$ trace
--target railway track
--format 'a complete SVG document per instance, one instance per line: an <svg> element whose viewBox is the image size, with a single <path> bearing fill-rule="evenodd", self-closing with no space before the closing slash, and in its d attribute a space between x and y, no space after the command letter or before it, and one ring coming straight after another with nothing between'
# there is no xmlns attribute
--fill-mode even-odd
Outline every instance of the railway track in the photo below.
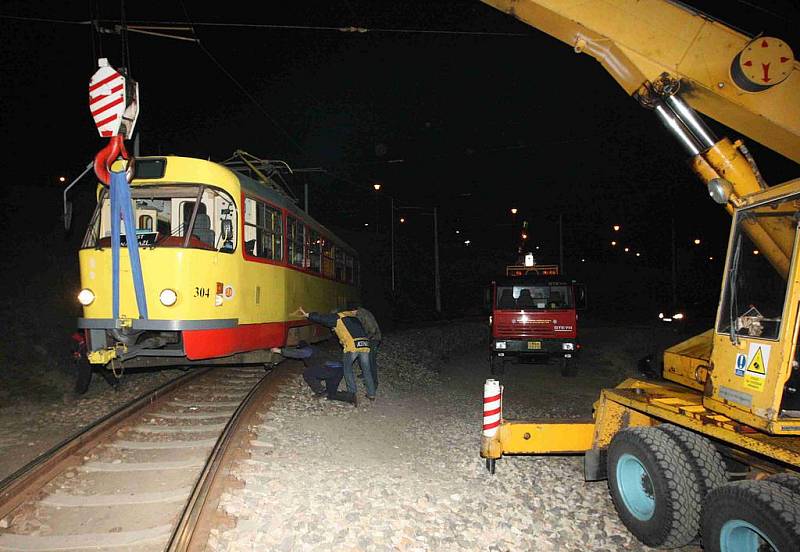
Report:
<svg viewBox="0 0 800 552"><path fill-rule="evenodd" d="M171 551L203 549L211 526L220 521L216 514L216 505L224 487L231 484L226 471L233 461L247 455L253 422L283 378L276 371L266 372L261 367L198 369L127 405L64 442L0 483L0 551L91 550Z"/></svg>

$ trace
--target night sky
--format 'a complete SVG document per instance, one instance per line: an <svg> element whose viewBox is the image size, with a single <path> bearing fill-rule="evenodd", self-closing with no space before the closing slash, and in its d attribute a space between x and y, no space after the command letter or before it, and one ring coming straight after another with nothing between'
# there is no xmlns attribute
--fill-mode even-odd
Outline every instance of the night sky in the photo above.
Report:
<svg viewBox="0 0 800 552"><path fill-rule="evenodd" d="M61 185L57 176L76 177L102 145L87 111L87 83L101 54L117 67L127 66L140 86L142 110L138 121L142 154L175 154L223 160L239 148L261 157L286 160L294 169L323 168L292 182L298 195L308 182L311 214L327 225L353 230L387 233L390 195L398 206L438 207L443 245L452 259L484 255L514 257L519 222L530 222L531 248L539 245L542 261L557 261L557 216L562 215L567 263L622 261L609 245L612 224L622 224L621 242L643 255L624 261L662 269L668 261L671 219L675 218L679 245L701 236L705 255L723 257L730 217L711 201L689 169L684 151L652 115L624 93L594 60L478 1L430 2L382 2L359 0L276 4L255 8L251 2L200 3L165 0L158 2L82 2L4 1L1 11L2 63L1 101L6 177L4 192L14 206L26 203L19 197L34 189L58 227ZM726 2L726 13L719 13L719 2L691 2L750 34L765 33L784 37L800 53L798 6L787 0L766 2ZM185 26L191 21L200 44L139 34L101 34L85 22L97 18L100 28L112 30L122 16L130 23L167 22ZM797 165L749 141L767 181L774 184L797 176ZM430 233L430 218L406 209L397 237L421 240ZM371 30L365 33L318 29L248 27L232 23L279 26L360 27ZM711 122L720 135L740 136ZM372 183L384 186L376 198ZM62 21L31 21L8 16ZM521 210L513 220L509 208Z"/></svg>

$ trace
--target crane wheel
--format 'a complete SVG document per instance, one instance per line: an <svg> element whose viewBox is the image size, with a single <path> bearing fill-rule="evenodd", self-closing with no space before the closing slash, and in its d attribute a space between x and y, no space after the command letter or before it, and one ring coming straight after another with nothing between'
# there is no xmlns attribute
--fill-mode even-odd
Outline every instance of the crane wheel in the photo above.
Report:
<svg viewBox="0 0 800 552"><path fill-rule="evenodd" d="M797 496L796 500L800 503L800 476L785 472L771 475L766 478L766 481L771 481L791 490Z"/></svg>
<svg viewBox="0 0 800 552"><path fill-rule="evenodd" d="M657 429L668 434L682 450L691 467L700 486L700 500L704 500L708 493L728 482L727 474L724 461L721 455L714 446L709 439L697 433L673 424L664 423L659 425Z"/></svg>
<svg viewBox="0 0 800 552"><path fill-rule="evenodd" d="M635 537L645 544L654 547L674 548L691 543L699 531L701 500L697 478L687 457L681 448L668 434L653 427L631 427L619 431L612 440L608 450L608 483L612 500L622 522Z"/></svg>
<svg viewBox="0 0 800 552"><path fill-rule="evenodd" d="M577 376L578 368L575 359L561 358L561 373L562 377L573 377Z"/></svg>
<svg viewBox="0 0 800 552"><path fill-rule="evenodd" d="M490 371L492 375L504 375L505 365L504 367L505 362L504 358L500 357L492 356L490 359Z"/></svg>
<svg viewBox="0 0 800 552"><path fill-rule="evenodd" d="M800 506L791 490L774 481L741 480L725 484L710 493L705 504L702 521L702 535L704 550L708 552L726 552L771 550L779 552L796 550L800 539Z"/></svg>

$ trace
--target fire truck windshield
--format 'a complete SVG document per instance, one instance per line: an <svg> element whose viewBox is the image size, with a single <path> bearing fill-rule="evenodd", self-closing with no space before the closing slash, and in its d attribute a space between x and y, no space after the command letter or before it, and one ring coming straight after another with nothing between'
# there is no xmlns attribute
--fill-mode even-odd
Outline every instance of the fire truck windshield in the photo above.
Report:
<svg viewBox="0 0 800 552"><path fill-rule="evenodd" d="M573 298L572 285L520 285L518 286L498 286L497 291L496 308L503 310L532 310L555 309L573 309Z"/></svg>

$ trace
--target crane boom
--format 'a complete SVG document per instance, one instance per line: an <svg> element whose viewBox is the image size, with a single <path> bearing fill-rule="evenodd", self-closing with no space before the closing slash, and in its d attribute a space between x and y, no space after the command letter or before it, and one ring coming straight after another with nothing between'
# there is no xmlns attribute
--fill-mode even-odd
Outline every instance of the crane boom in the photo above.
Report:
<svg viewBox="0 0 800 552"><path fill-rule="evenodd" d="M663 0L480 0L572 46L577 53L586 53L596 58L628 94L634 95L644 83L656 81L665 72L682 81L681 95L693 108L800 164L800 65L791 54L777 57L776 64L785 58L787 77L780 83L755 91L743 91L732 76L732 64L739 54L753 43L753 39L707 16L676 3ZM764 79L776 82L764 73Z"/></svg>

